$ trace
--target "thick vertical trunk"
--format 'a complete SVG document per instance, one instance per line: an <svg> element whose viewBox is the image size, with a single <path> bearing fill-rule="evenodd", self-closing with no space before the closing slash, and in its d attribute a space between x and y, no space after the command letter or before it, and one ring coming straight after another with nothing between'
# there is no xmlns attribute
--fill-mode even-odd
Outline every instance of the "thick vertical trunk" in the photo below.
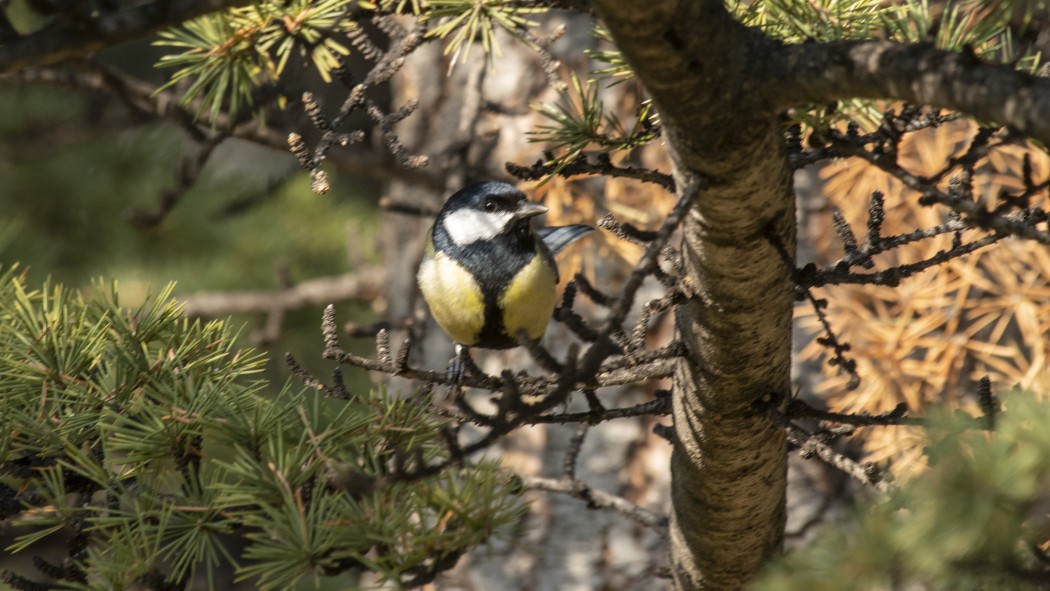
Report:
<svg viewBox="0 0 1050 591"><path fill-rule="evenodd" d="M771 47L767 41L737 24L717 0L669 0L640 3L627 0L597 0L596 5L621 50L655 100L674 156L679 187L689 174L700 174L707 183L683 225L683 250L688 277L696 297L678 310L678 329L689 351L689 360L680 366L675 379L674 414L676 441L672 464L672 559L678 589L737 589L743 587L764 561L780 548L785 517L786 445L782 430L754 408L755 402L783 399L789 388L792 301L791 266L780 253L794 253L795 223L791 176L777 119L749 70Z"/></svg>

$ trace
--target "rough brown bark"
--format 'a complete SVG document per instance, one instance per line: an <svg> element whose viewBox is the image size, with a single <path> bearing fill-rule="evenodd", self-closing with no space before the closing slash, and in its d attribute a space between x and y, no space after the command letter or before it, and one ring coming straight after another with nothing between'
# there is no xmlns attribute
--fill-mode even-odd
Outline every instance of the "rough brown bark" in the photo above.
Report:
<svg viewBox="0 0 1050 591"><path fill-rule="evenodd" d="M754 59L764 54L772 44L736 23L718 1L670 0L640 3L623 0L598 0L599 9L616 42L656 102L674 156L679 188L687 176L699 173L707 183L683 227L683 249L688 276L697 297L678 311L678 328L689 349L689 362L681 365L675 377L674 410L676 441L672 464L672 556L675 584L680 589L740 589L781 545L785 518L786 446L783 431L754 409L755 402L782 397L789 388L792 296L791 266L778 251L793 253L795 225L791 177L775 112L764 103L751 70Z"/></svg>
<svg viewBox="0 0 1050 591"><path fill-rule="evenodd" d="M762 62L763 70L759 76L766 86L764 92L779 109L851 98L889 98L961 111L981 119L1007 125L1042 142L1050 142L1050 80L1019 72L1006 65L984 63L971 54L941 51L928 44L907 45L885 41L871 40L785 46L770 52Z"/></svg>

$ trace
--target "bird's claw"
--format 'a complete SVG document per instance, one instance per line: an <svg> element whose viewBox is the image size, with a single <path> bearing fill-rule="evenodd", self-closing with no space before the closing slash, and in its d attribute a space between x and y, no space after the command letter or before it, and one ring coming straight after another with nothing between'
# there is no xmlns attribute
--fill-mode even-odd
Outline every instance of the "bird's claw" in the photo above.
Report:
<svg viewBox="0 0 1050 591"><path fill-rule="evenodd" d="M456 355L449 361L447 369L447 379L450 384L454 386L459 386L462 382L465 376L468 363L466 358L468 354L466 347L456 344Z"/></svg>

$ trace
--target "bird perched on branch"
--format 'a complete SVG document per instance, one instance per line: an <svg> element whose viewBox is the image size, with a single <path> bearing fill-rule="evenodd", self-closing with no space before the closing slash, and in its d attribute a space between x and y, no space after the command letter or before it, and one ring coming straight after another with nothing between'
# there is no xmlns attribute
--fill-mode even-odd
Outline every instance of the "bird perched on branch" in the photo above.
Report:
<svg viewBox="0 0 1050 591"><path fill-rule="evenodd" d="M546 212L545 206L527 201L525 194L509 183L485 181L469 185L452 195L444 205L427 235L425 255L417 274L418 284L436 322L456 342L457 356L449 366L450 377L456 382L461 378L466 347L504 349L519 345L519 335L536 341L543 336L554 309L559 275L553 255L594 228L584 225L532 228L531 219Z"/></svg>

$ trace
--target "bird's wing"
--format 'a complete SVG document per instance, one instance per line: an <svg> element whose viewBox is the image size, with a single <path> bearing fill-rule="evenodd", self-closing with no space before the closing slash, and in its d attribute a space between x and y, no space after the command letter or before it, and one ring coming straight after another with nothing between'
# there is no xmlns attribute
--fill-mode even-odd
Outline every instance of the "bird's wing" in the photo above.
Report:
<svg viewBox="0 0 1050 591"><path fill-rule="evenodd" d="M568 245L585 234L595 229L585 225L566 225L568 226L546 227L537 228L537 233L541 238L552 253L556 254Z"/></svg>

